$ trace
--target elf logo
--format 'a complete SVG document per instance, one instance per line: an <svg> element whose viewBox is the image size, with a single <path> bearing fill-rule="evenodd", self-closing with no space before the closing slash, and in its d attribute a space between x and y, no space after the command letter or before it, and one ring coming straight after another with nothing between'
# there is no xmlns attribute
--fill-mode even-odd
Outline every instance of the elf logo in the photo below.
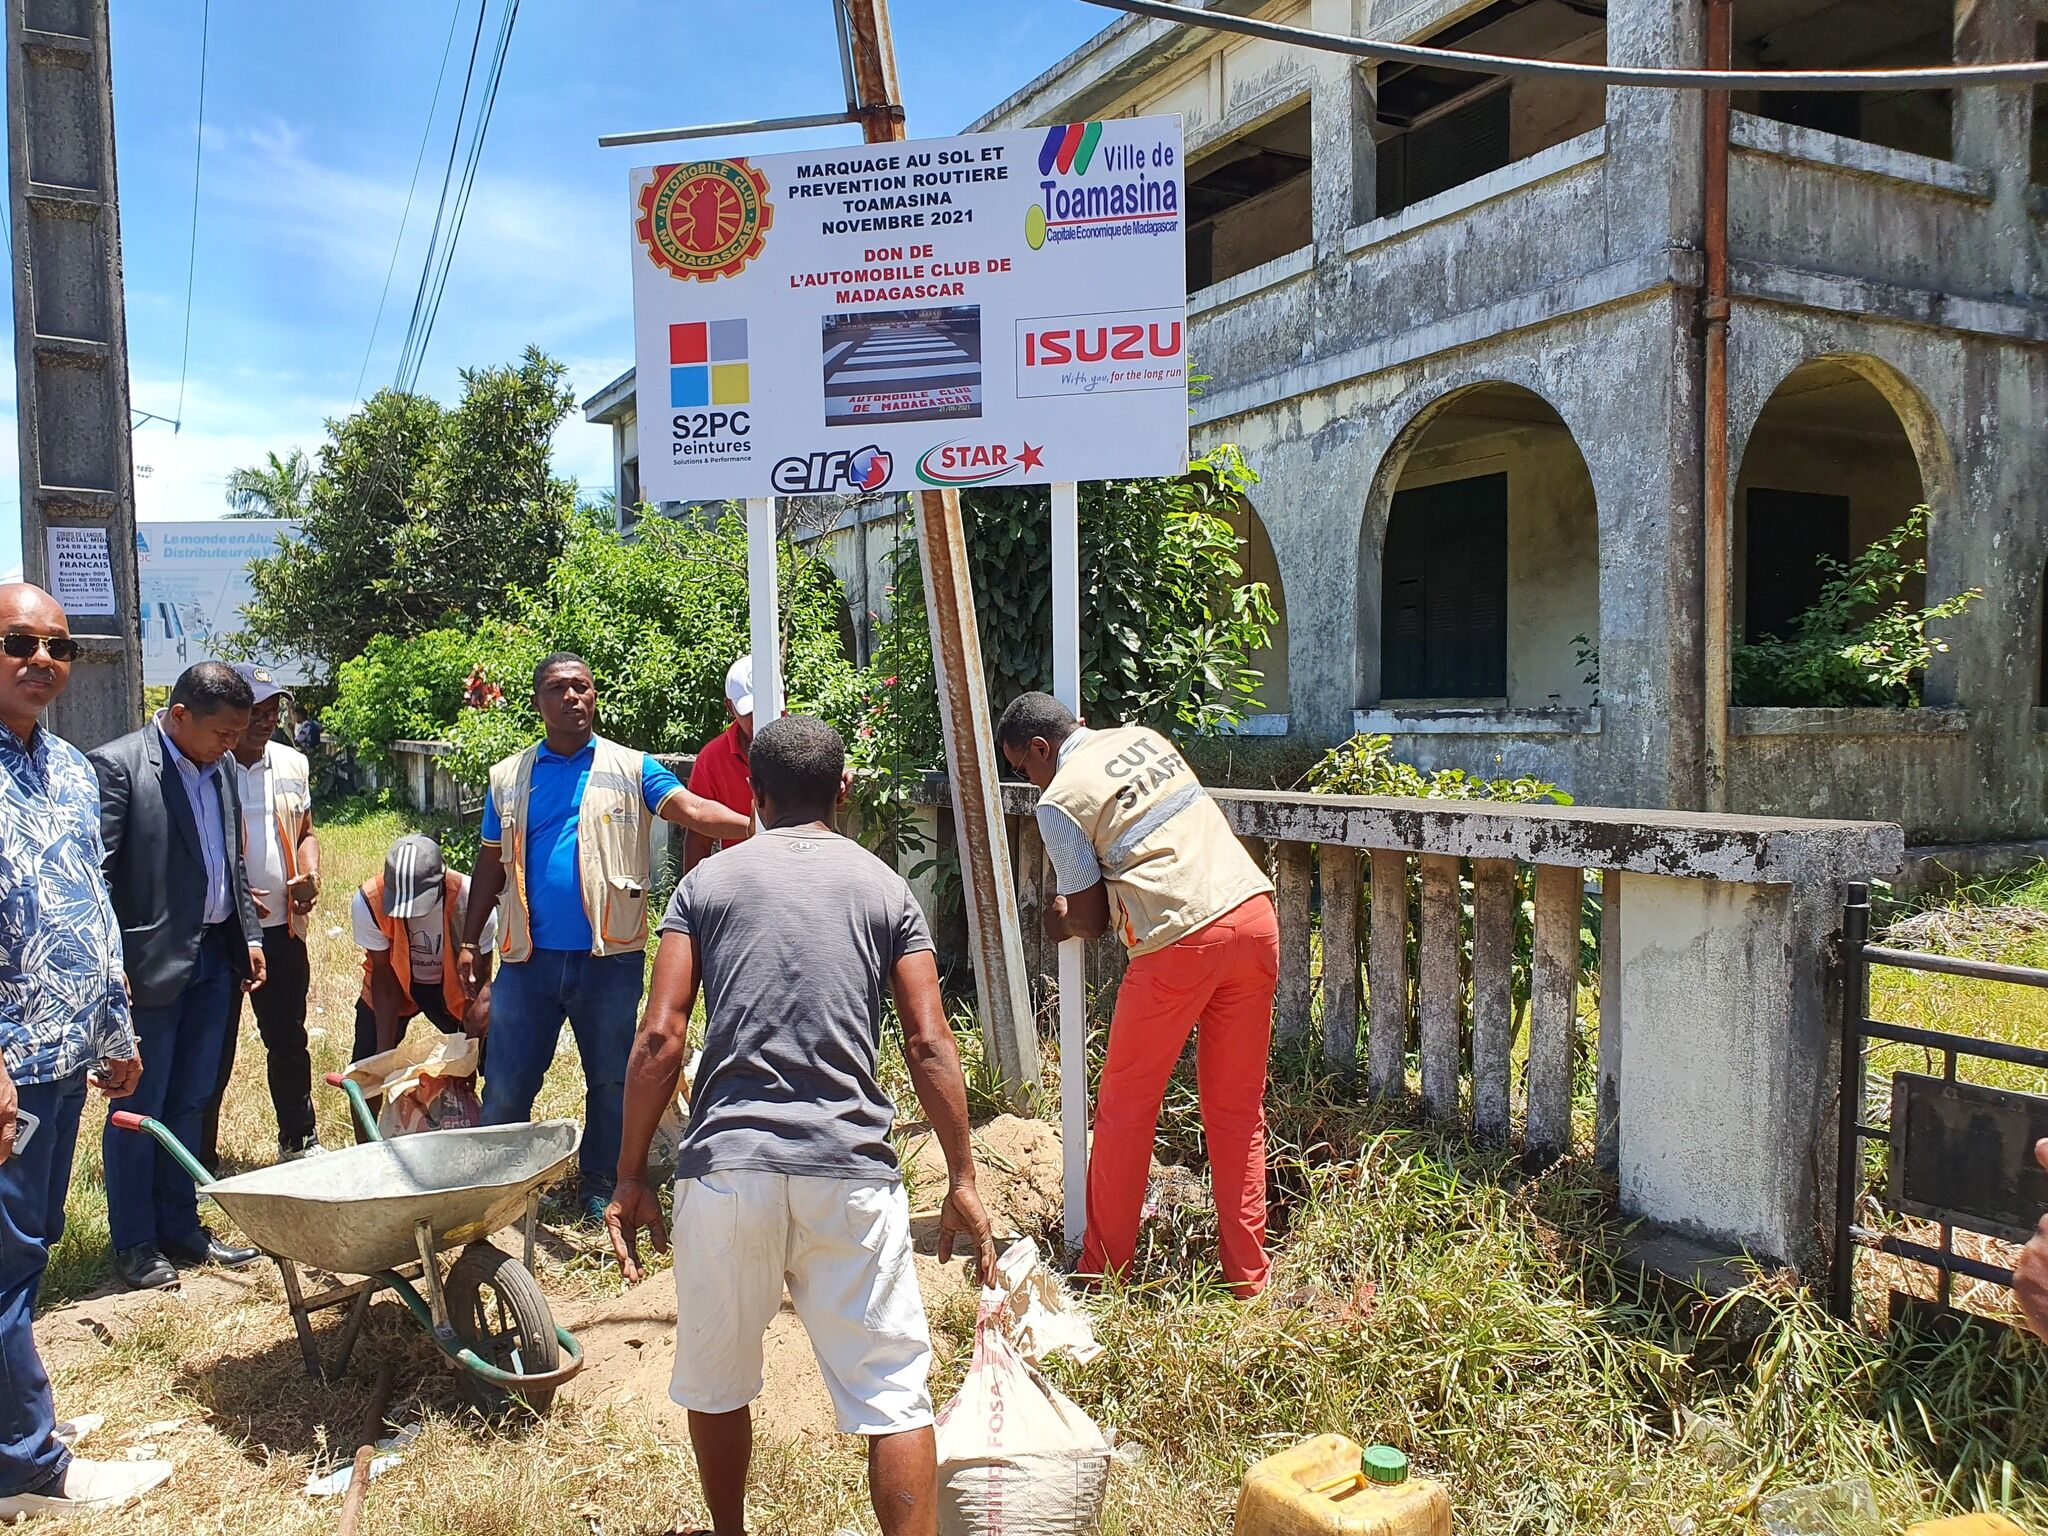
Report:
<svg viewBox="0 0 2048 1536"><path fill-rule="evenodd" d="M1181 308L1025 319L1016 322L1015 345L1017 392L1021 398L1186 388L1185 321Z"/></svg>
<svg viewBox="0 0 2048 1536"><path fill-rule="evenodd" d="M893 457L873 444L858 450L820 452L783 458L771 470L771 483L779 494L848 492L862 494L878 491L887 485L893 471Z"/></svg>

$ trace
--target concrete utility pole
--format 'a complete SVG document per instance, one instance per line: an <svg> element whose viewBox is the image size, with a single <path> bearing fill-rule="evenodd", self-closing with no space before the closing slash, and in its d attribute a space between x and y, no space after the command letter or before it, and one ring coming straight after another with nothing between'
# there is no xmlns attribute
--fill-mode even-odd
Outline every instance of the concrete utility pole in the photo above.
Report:
<svg viewBox="0 0 2048 1536"><path fill-rule="evenodd" d="M1013 1107L1020 1107L1039 1076L1037 1036L1022 948L1019 916L998 779L998 765L958 492L945 490L919 492L917 527L968 912L985 1039ZM896 142L907 136L886 0L845 0L860 118L866 143Z"/></svg>
<svg viewBox="0 0 2048 1536"><path fill-rule="evenodd" d="M116 182L107 0L6 0L8 145L24 575L58 595L83 646L69 689L47 715L52 730L81 748L94 747L134 728L141 715L141 672L128 366Z"/></svg>

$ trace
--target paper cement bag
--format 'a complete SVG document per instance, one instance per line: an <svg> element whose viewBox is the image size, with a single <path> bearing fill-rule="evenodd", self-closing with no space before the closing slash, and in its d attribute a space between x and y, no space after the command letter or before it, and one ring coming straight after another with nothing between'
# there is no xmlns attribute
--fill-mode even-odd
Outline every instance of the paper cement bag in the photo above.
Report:
<svg viewBox="0 0 2048 1536"><path fill-rule="evenodd" d="M1041 1257L1035 1240L1022 1237L1003 1252L999 1260L996 1287L1005 1297L1000 1320L1006 1337L1029 1364L1039 1365L1056 1353L1065 1351L1076 1365L1086 1365L1103 1352L1087 1316Z"/></svg>
<svg viewBox="0 0 2048 1536"><path fill-rule="evenodd" d="M985 1289L971 1365L960 1390L936 1420L940 1536L1090 1536L1099 1526L1111 1448L1102 1431L1083 1410L1055 1388L1017 1352L1005 1336L1000 1321L1005 1305L1001 1289Z"/></svg>
<svg viewBox="0 0 2048 1536"><path fill-rule="evenodd" d="M481 1108L473 1082L478 1065L478 1042L469 1036L427 1029L413 1031L393 1049L351 1064L346 1075L360 1087L367 1098L384 1100L378 1114L378 1130L387 1138L421 1131L481 1125Z"/></svg>

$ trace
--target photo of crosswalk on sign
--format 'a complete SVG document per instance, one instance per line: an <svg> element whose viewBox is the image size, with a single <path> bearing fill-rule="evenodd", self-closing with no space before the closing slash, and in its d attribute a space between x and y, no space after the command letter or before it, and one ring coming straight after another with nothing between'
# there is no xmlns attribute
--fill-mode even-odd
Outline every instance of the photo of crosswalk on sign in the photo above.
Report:
<svg viewBox="0 0 2048 1536"><path fill-rule="evenodd" d="M690 161L632 171L630 190L642 490L651 502L1038 483L1179 474L1188 462L1184 185L1180 119L1161 116L761 157Z"/></svg>

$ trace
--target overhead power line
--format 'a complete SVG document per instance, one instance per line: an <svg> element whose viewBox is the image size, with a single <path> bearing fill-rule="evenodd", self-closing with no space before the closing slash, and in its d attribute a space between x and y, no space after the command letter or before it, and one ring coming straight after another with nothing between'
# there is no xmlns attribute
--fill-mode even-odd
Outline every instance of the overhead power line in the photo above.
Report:
<svg viewBox="0 0 2048 1536"><path fill-rule="evenodd" d="M409 218L410 208L418 182L443 86L462 7L462 0L454 0L447 34L428 113L424 124L400 223L392 252L355 391L355 398L360 401L363 383L374 348Z"/></svg>
<svg viewBox="0 0 2048 1536"><path fill-rule="evenodd" d="M175 433L181 429L188 366L196 261L196 244L203 152L204 111L210 17L210 0L204 0L202 7L202 27L198 95L198 120L195 133L194 171L188 254L188 272L178 397L172 424Z"/></svg>
<svg viewBox="0 0 2048 1536"><path fill-rule="evenodd" d="M1820 71L1802 70L1718 71L1586 64L1471 52L1347 36L1153 0L1085 0L1091 4L1136 15L1380 61L1421 65L1493 75L1564 79L1583 84L1732 91L1855 92L1881 88L1896 90L1942 90L1971 85L2014 85L2048 83L2048 60L1929 67Z"/></svg>
<svg viewBox="0 0 2048 1536"><path fill-rule="evenodd" d="M460 240L462 227L487 138L521 0L506 0L493 49L477 92L479 103L459 178L452 176L457 141L451 140L450 174L444 175L443 195L426 259L394 387L409 392L416 387ZM465 102L475 81L473 49L471 79L465 82ZM446 241L440 237L445 219ZM480 6L479 36L483 14Z"/></svg>

